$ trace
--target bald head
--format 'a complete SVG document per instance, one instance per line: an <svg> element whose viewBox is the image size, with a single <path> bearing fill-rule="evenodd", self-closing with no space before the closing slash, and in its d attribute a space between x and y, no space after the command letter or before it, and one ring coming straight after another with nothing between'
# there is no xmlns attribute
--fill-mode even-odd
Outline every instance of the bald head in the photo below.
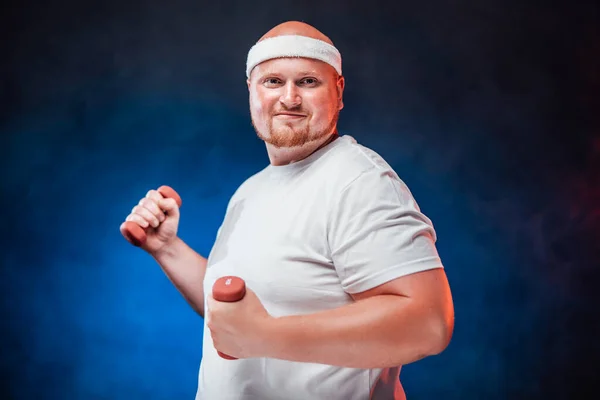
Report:
<svg viewBox="0 0 600 400"><path fill-rule="evenodd" d="M338 76L342 76L342 66L341 53L334 47L332 40L314 27L303 22L295 21L287 21L276 26L271 29L261 37L255 45L249 51L246 64L246 75L249 79L251 71L254 67L266 61L277 58L306 58L320 61L329 64L336 72Z"/></svg>
<svg viewBox="0 0 600 400"><path fill-rule="evenodd" d="M259 39L259 42L265 39L285 35L297 35L304 36L323 41L333 46L333 42L327 36L311 25L298 21L287 21L274 27Z"/></svg>

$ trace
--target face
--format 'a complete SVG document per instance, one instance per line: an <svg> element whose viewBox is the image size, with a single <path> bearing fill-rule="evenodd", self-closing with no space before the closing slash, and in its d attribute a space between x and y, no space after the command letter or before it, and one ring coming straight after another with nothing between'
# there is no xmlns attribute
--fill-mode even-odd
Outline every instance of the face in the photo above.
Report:
<svg viewBox="0 0 600 400"><path fill-rule="evenodd" d="M256 66L253 70L248 81L250 107L252 122L259 138L276 147L294 147L318 140L332 133L336 126L339 113L343 106L342 97L344 82L343 77L339 77L334 69L326 63L316 60L301 58L280 58L266 61Z"/></svg>

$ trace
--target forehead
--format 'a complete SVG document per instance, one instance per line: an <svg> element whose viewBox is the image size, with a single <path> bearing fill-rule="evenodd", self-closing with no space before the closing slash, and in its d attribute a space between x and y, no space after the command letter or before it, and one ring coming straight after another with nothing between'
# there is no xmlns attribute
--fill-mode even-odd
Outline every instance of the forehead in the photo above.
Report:
<svg viewBox="0 0 600 400"><path fill-rule="evenodd" d="M280 58L268 60L257 65L252 72L253 77L269 74L288 75L304 75L309 74L313 75L326 76L336 71L333 67L326 63L319 60L295 57L293 58Z"/></svg>

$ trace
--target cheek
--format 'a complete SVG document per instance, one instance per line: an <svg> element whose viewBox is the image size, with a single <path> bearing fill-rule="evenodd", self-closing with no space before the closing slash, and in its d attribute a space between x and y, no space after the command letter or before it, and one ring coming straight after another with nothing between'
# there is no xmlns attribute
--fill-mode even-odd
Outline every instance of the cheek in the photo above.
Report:
<svg viewBox="0 0 600 400"><path fill-rule="evenodd" d="M270 99L266 96L258 91L252 90L250 97L250 105L252 112L255 116L262 116L269 113L271 108L270 103L271 105Z"/></svg>
<svg viewBox="0 0 600 400"><path fill-rule="evenodd" d="M335 115L337 104L336 99L324 96L324 97L313 103L314 107L312 107L313 116L319 121L324 120L328 123L331 118Z"/></svg>
<svg viewBox="0 0 600 400"><path fill-rule="evenodd" d="M252 90L250 93L249 99L251 112L254 114L260 110L261 106L259 99L255 90Z"/></svg>

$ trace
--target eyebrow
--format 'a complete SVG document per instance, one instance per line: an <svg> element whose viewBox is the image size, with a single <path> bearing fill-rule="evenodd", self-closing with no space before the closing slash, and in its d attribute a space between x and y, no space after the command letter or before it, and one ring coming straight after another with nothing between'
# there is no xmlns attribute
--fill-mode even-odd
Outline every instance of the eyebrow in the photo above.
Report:
<svg viewBox="0 0 600 400"><path fill-rule="evenodd" d="M302 70L297 73L297 75L305 76L308 75L312 76L316 76L321 75L315 70ZM283 74L274 71L268 70L263 73L260 74L261 79L262 78L266 76L272 75L273 76L279 76Z"/></svg>
<svg viewBox="0 0 600 400"><path fill-rule="evenodd" d="M306 70L298 72L300 73L298 74L302 75L319 75L319 73L317 71L313 70Z"/></svg>

